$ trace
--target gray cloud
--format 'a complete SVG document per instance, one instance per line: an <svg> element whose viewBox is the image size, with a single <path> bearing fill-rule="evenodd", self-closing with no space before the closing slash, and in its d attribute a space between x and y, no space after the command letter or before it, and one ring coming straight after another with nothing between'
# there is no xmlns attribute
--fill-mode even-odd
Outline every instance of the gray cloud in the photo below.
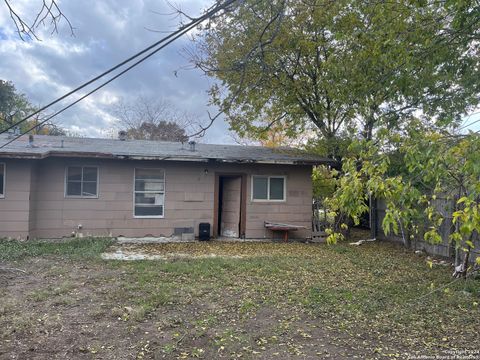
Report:
<svg viewBox="0 0 480 360"><path fill-rule="evenodd" d="M0 78L12 81L34 104L43 105L161 38L166 34L146 30L173 31L178 25L178 20L166 14L172 11L165 2L150 0L119 1L115 0L86 0L61 3L62 9L74 26L75 37L70 36L70 31L64 22L59 29L59 34L50 34L48 28L39 30L41 41L22 42L14 32L14 25L6 15L0 13ZM189 63L181 54L181 49L187 45L188 39L182 38L108 86L58 117L57 123L80 134L88 136L105 136L111 130L114 119L110 114L112 104L119 100L132 101L140 95L165 99L181 109L197 115L201 121L207 122L208 98L206 92L212 81L196 70L180 70ZM233 142L228 132L228 125L219 118L203 140L207 142L224 143ZM180 2L181 9L191 14L197 14L211 3L205 0ZM15 2L24 14L30 16L36 11L36 1Z"/></svg>

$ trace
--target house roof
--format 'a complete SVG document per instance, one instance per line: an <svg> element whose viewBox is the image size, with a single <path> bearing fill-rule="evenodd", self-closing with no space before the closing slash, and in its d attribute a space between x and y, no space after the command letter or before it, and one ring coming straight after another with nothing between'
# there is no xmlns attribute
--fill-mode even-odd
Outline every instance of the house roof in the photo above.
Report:
<svg viewBox="0 0 480 360"><path fill-rule="evenodd" d="M33 159L51 157L85 157L151 160L194 161L210 161L248 163L315 165L333 163L333 160L304 152L300 150L291 148L270 148L258 146L220 145L196 143L194 151L190 150L189 144L182 144L178 142L172 142L141 140L129 140L90 138L81 138L58 136L35 135L33 145L30 145L28 135L26 135L0 149L0 157L19 158L28 158ZM0 146L4 144L10 140L7 134L1 134L0 139Z"/></svg>

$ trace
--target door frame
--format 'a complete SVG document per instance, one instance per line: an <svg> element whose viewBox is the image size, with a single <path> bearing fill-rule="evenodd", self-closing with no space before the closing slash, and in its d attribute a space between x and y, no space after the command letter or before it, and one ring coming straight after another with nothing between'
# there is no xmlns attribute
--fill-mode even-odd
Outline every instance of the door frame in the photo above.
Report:
<svg viewBox="0 0 480 360"><path fill-rule="evenodd" d="M240 229L239 238L244 238L246 233L246 211L247 189L247 174L240 172L215 172L214 191L214 204L213 237L218 237L218 227L219 195L220 177L240 177L241 181L240 202Z"/></svg>

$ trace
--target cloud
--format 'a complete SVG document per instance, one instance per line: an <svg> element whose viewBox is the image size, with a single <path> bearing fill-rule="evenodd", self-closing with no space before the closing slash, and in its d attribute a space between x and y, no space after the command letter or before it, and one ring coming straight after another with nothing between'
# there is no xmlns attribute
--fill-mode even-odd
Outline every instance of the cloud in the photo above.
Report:
<svg viewBox="0 0 480 360"><path fill-rule="evenodd" d="M71 36L66 21L61 22L58 34L52 34L48 25L38 31L41 41L21 41L15 31L15 27L5 12L0 11L0 79L11 80L35 105L44 105L161 38L166 34L147 30L172 31L178 26L178 20L167 14L172 11L166 2L162 3L155 0L133 0L120 2L116 0L82 0L60 2L62 10L73 24L75 37ZM182 38L95 94L58 116L56 123L82 135L98 137L111 134L115 119L111 116L111 107L121 99L131 102L140 95L165 99L178 108L197 115L204 123L208 122L207 109L214 114L215 110L207 107L208 97L206 93L212 81L196 70L180 70L189 63L180 53L189 40ZM232 138L228 133L228 127L222 119L218 119L202 141L220 143L232 143ZM23 0L14 2L20 12L30 19L40 6L40 0ZM212 4L205 0L180 2L181 9L190 14L197 14ZM51 110L57 110L69 102L63 102Z"/></svg>

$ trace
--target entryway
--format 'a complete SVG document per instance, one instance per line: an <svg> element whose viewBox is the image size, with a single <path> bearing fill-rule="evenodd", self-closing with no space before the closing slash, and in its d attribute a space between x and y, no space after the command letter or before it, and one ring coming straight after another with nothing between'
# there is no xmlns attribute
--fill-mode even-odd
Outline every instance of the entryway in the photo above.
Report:
<svg viewBox="0 0 480 360"><path fill-rule="evenodd" d="M214 229L214 236L218 236L230 238L239 238L245 236L245 223L246 193L246 176L243 174L216 174L215 189L215 204Z"/></svg>

